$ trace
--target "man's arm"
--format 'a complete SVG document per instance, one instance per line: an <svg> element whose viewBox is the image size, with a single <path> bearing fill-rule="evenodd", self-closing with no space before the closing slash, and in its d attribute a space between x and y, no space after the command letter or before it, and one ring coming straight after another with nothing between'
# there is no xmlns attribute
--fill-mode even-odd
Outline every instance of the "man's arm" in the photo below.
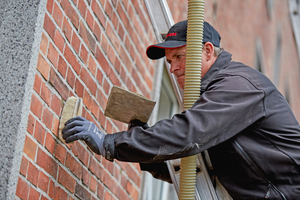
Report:
<svg viewBox="0 0 300 200"><path fill-rule="evenodd" d="M159 121L153 126L145 130L140 127L134 127L131 132L126 131L105 135L104 144L106 151L106 158L109 160L117 159L123 161L146 163L152 163L194 155L229 139L265 115L263 103L264 92L256 88L247 80L239 76L227 76L215 79L213 82L193 106L192 108L187 110L180 114L175 115L172 119L167 119Z"/></svg>

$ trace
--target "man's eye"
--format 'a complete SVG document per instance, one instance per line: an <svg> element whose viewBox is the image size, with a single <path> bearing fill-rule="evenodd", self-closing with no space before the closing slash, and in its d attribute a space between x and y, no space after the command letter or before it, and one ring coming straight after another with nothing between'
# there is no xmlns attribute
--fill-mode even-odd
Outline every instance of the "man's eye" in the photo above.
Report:
<svg viewBox="0 0 300 200"><path fill-rule="evenodd" d="M177 55L177 59L182 59L184 56L185 55Z"/></svg>

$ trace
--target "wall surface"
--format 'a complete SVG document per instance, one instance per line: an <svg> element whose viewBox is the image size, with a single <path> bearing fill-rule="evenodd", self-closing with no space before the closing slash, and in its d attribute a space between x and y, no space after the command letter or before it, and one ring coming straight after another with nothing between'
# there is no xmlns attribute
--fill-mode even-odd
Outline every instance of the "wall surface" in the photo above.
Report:
<svg viewBox="0 0 300 200"><path fill-rule="evenodd" d="M0 6L0 36L1 94L0 167L0 200L10 196L14 199L89 199L107 199L138 200L141 192L142 176L138 163L110 162L93 153L81 140L68 145L59 140L58 135L59 118L66 99L71 96L82 97L84 102L83 117L96 123L103 132L109 133L126 130L126 125L104 116L104 111L111 88L116 85L151 98L155 73L155 62L148 59L145 52L148 45L155 43L155 35L143 0L50 0L6 1ZM288 1L274 0L269 11L267 1L237 0L206 0L205 19L217 29L222 37L222 46L233 55L233 60L240 61L255 68L259 59L262 72L268 76L288 99L296 117L300 122L300 65L289 17ZM187 18L187 0L167 0L175 23ZM277 46L280 37L281 45Z"/></svg>
<svg viewBox="0 0 300 200"><path fill-rule="evenodd" d="M48 0L45 9L43 27L35 72L32 92L28 91L31 95L31 100L23 152L17 186L16 199L134 199L138 199L140 191L141 179L141 172L138 164L118 162L111 163L95 154L81 141L67 145L58 139L58 129L59 119L65 100L70 96L75 96L83 98L84 107L83 112L83 117L95 122L102 131L109 133L125 130L127 127L123 124L105 117L104 111L111 88L116 85L144 95L150 98L154 71L154 62L146 58L145 50L148 45L155 42L152 27L143 1L71 0Z"/></svg>

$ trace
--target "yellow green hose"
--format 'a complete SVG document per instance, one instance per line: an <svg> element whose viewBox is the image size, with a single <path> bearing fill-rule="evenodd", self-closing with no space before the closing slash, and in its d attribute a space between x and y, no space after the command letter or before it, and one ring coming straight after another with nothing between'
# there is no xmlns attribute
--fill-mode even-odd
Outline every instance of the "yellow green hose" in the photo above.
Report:
<svg viewBox="0 0 300 200"><path fill-rule="evenodd" d="M185 72L184 100L184 104L183 106L184 110L190 109L195 102L200 96L201 72L202 54L202 40L203 32L204 16L204 12L205 0L188 0L188 17L187 40L186 67ZM181 159L180 185L179 192L179 200L185 200L189 199L194 200L195 194L196 168L196 163L197 155Z"/></svg>

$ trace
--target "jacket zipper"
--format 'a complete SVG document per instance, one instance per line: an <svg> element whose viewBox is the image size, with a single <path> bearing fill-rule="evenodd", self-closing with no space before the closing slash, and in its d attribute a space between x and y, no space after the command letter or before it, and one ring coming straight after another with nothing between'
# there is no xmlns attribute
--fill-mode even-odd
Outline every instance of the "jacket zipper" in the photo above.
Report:
<svg viewBox="0 0 300 200"><path fill-rule="evenodd" d="M270 182L260 169L257 166L245 151L239 144L236 140L234 140L234 144L240 151L243 157L252 165L255 170L268 184L268 188L269 188L265 196L265 199L268 199L270 196L271 189L273 189L279 193L283 200L286 200L286 198L284 194L271 182Z"/></svg>

